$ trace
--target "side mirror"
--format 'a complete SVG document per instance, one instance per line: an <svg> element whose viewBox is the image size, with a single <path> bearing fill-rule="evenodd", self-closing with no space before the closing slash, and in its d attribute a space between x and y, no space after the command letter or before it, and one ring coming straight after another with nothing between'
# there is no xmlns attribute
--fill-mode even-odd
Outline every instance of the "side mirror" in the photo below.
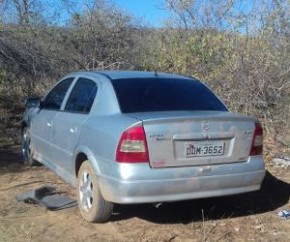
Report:
<svg viewBox="0 0 290 242"><path fill-rule="evenodd" d="M25 105L27 109L31 108L40 107L41 99L37 97L33 97L35 98L27 98L25 102Z"/></svg>

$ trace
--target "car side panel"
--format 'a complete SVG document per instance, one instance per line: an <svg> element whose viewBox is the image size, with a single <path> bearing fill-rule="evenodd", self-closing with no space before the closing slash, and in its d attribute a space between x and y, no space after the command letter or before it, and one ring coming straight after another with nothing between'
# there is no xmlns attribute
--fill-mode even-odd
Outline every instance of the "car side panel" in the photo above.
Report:
<svg viewBox="0 0 290 242"><path fill-rule="evenodd" d="M85 122L82 126L82 131L79 138L79 144L88 147L88 149L93 151L94 155L115 163L115 153L118 141L123 131L132 125L140 124L142 122L137 119L120 114L116 114L114 115L103 115L99 116L95 115L91 115Z"/></svg>

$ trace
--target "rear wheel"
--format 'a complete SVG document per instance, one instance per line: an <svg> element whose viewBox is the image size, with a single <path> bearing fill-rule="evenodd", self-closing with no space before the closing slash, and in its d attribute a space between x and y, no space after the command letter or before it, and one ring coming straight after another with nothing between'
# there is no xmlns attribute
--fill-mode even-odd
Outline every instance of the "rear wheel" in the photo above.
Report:
<svg viewBox="0 0 290 242"><path fill-rule="evenodd" d="M92 166L88 161L84 161L81 166L78 173L78 184L77 186L78 204L82 217L86 220L90 222L104 222L110 218L113 208L113 203L106 201L102 196L98 184L96 175Z"/></svg>
<svg viewBox="0 0 290 242"><path fill-rule="evenodd" d="M30 135L30 131L29 131L28 127L24 127L24 128L22 132L22 152L24 163L30 166L33 166L38 164L38 162L33 159L33 147L31 141Z"/></svg>

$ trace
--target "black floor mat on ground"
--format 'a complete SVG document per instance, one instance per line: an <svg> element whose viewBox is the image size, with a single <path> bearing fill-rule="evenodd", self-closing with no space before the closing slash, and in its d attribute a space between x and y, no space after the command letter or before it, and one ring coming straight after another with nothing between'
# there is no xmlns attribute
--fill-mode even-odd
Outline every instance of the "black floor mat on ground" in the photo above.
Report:
<svg viewBox="0 0 290 242"><path fill-rule="evenodd" d="M70 198L70 197L55 193L54 194L55 188L55 187L47 185L42 186L42 187L25 192L16 196L17 201L24 201L25 203L29 203L38 204L41 206L46 208L46 209L54 211L72 207L76 206L77 204L76 200Z"/></svg>

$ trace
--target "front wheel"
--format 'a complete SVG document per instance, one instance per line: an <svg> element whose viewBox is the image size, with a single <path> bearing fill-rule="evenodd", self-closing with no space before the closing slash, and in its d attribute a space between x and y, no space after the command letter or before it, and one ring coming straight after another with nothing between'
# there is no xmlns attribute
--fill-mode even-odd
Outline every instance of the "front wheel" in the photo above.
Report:
<svg viewBox="0 0 290 242"><path fill-rule="evenodd" d="M112 213L113 207L113 203L106 201L102 196L98 184L96 175L92 166L88 161L84 161L81 166L78 173L78 182L77 186L78 204L82 217L87 221L92 222L104 222L109 219Z"/></svg>
<svg viewBox="0 0 290 242"><path fill-rule="evenodd" d="M33 147L31 142L30 133L28 127L24 127L22 133L22 152L24 163L30 166L33 166L37 164L38 162L33 159Z"/></svg>

